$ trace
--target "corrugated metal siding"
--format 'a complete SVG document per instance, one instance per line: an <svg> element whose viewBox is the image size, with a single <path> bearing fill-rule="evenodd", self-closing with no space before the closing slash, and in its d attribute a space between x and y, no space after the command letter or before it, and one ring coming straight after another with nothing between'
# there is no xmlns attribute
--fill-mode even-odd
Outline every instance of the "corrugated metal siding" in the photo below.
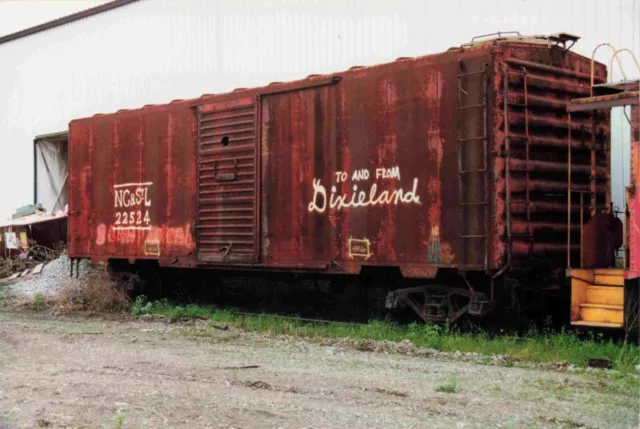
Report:
<svg viewBox="0 0 640 429"><path fill-rule="evenodd" d="M0 46L1 77L0 82L0 157L20 160L0 169L3 194L0 204L0 217L32 199L32 142L35 135L64 130L71 119L97 113L219 92L297 78L313 73L337 71L358 64L366 65L392 60L400 56L411 56L441 51L469 40L474 36L500 30L517 29L523 33L573 32L584 37L573 50L589 56L598 42L609 41L618 47L626 46L637 52L640 48L640 7L636 0L615 0L604 2L597 0L547 0L523 2L496 0L492 2L426 0L333 1L277 0L243 1L144 1ZM615 138L617 123L622 124L621 115L615 115L612 130ZM605 61L609 54L602 50L598 57ZM631 69L629 58L623 58L625 65ZM622 162L614 153L613 162Z"/></svg>
<svg viewBox="0 0 640 429"><path fill-rule="evenodd" d="M198 216L197 220L199 251L200 261L249 262L254 260L257 254L256 243L256 156L257 131L256 116L256 105L254 96L208 104L199 107L198 154Z"/></svg>

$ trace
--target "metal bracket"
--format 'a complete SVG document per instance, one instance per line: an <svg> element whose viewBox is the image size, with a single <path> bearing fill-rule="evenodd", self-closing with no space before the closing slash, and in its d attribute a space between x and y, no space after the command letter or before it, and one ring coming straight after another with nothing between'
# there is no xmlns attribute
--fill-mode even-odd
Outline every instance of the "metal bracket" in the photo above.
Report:
<svg viewBox="0 0 640 429"><path fill-rule="evenodd" d="M219 252L225 252L223 256L223 260L226 260L232 250L233 242L230 242L227 246L223 246L218 249Z"/></svg>
<svg viewBox="0 0 640 429"><path fill-rule="evenodd" d="M233 167L234 171L231 173L218 173L218 169L216 163L216 161L213 161L214 177L215 180L220 181L232 181L236 180L237 176L237 158L233 158Z"/></svg>
<svg viewBox="0 0 640 429"><path fill-rule="evenodd" d="M493 304L488 300L483 300L476 296L472 296L470 302L468 306L468 314L476 316L481 316L486 314L493 309Z"/></svg>

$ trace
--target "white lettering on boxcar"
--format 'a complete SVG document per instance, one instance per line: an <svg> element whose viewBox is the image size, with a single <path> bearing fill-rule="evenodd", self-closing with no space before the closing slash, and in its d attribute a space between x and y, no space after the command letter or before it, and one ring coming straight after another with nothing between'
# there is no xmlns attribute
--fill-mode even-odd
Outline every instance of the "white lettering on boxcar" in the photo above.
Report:
<svg viewBox="0 0 640 429"><path fill-rule="evenodd" d="M334 173L336 177L336 183L340 183L346 181L348 177L348 175L346 172L342 171L338 171Z"/></svg>
<svg viewBox="0 0 640 429"><path fill-rule="evenodd" d="M313 191L313 197L308 206L308 212L324 213L328 209L338 211L351 208L390 205L409 204L422 205L418 193L419 180L416 176L413 180L410 189L399 187L392 190L380 190L383 186L376 181L380 180L400 180L400 169L397 165L389 168L376 168L376 180L368 189L359 187L356 183L346 192L339 192L336 185L332 185L328 194L325 186L320 178L314 178L312 183ZM354 171L351 177L351 181L356 182L368 180L370 176L368 169L360 169ZM343 183L349 176L346 171L338 171L334 173L336 183Z"/></svg>
<svg viewBox="0 0 640 429"><path fill-rule="evenodd" d="M373 255L371 248L371 241L367 238L357 239L349 237L348 241L347 252L349 258L354 259L361 258L366 261Z"/></svg>
<svg viewBox="0 0 640 429"><path fill-rule="evenodd" d="M382 178L383 179L396 179L400 180L400 170L398 166L393 166L395 167L387 168L377 168L376 171L376 179Z"/></svg>
<svg viewBox="0 0 640 429"><path fill-rule="evenodd" d="M150 214L151 200L149 193L149 187L154 184L151 182L142 182L138 183L126 183L114 185L114 230L151 230L151 218Z"/></svg>
<svg viewBox="0 0 640 429"><path fill-rule="evenodd" d="M354 170L352 177L352 181L361 181L368 180L369 178L369 173L368 169L362 169L358 170Z"/></svg>

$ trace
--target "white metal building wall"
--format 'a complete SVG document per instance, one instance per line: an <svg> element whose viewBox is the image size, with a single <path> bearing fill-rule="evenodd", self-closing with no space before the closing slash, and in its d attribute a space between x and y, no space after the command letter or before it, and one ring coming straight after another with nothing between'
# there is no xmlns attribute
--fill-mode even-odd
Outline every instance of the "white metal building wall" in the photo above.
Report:
<svg viewBox="0 0 640 429"><path fill-rule="evenodd" d="M16 207L32 202L33 138L37 135L65 130L70 119L89 115L229 90L304 77L309 74L342 70L354 65L365 65L392 60L401 56L413 56L442 51L468 41L474 36L502 30L516 30L528 34L568 32L583 36L573 50L589 56L597 43L608 41L619 47L625 46L637 53L640 49L640 0L336 0L144 0L133 4L40 33L0 45L0 218L7 217ZM614 136L629 133L617 115L614 125ZM598 57L603 60L610 56L603 48ZM632 70L630 59L624 58L625 69ZM620 166L622 161L615 154L613 162Z"/></svg>

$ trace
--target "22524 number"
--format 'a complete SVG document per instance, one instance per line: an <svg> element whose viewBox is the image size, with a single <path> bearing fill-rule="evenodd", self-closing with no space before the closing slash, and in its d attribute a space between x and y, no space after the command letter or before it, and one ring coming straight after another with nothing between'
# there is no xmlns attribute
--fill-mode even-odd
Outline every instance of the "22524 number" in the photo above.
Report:
<svg viewBox="0 0 640 429"><path fill-rule="evenodd" d="M146 226L150 225L151 221L148 209L144 213L139 210L137 211L128 211L116 212L116 220L115 225L128 226Z"/></svg>

